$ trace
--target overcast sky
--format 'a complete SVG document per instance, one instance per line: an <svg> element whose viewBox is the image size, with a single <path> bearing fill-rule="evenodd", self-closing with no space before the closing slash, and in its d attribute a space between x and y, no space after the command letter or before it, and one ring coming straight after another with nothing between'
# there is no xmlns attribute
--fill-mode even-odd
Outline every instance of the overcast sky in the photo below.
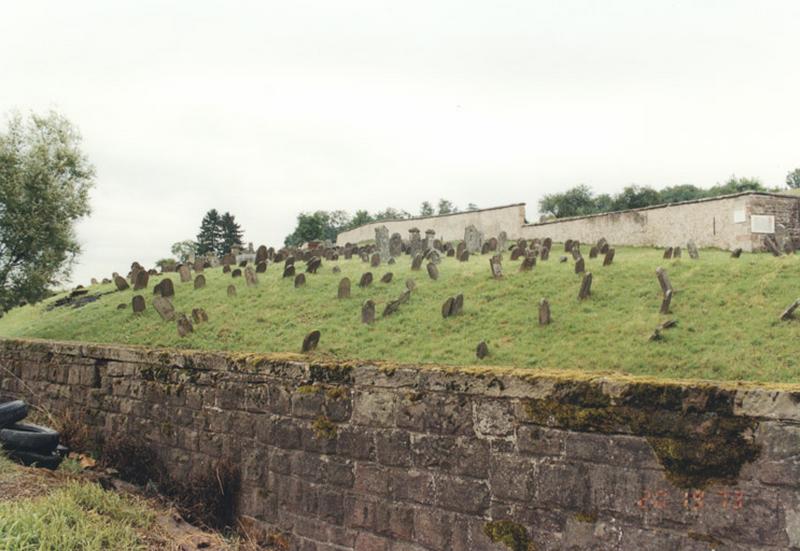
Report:
<svg viewBox="0 0 800 551"><path fill-rule="evenodd" d="M0 112L57 109L82 130L85 150L98 170L91 217L78 226L84 252L74 274L75 283L127 269L134 258L147 265L168 255L171 243L196 236L202 215L210 208L232 212L255 244L281 244L300 211L401 208L416 214L422 201L448 198L462 208L471 202L483 207L526 201L530 220L542 195L585 182L599 192L614 192L631 183L658 187L686 183L709 186L732 175L760 177L766 185L782 185L787 172L800 164L800 0L585 1L334 1L176 2L42 1L4 2L0 24Z"/></svg>

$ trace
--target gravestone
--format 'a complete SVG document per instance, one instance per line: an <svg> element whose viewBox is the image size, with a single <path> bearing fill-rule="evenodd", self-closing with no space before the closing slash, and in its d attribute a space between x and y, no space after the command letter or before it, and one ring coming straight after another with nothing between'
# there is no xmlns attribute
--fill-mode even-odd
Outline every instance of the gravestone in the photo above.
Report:
<svg viewBox="0 0 800 551"><path fill-rule="evenodd" d="M483 242L483 233L471 224L465 228L464 239L467 251L471 254L477 253L481 251Z"/></svg>
<svg viewBox="0 0 800 551"><path fill-rule="evenodd" d="M393 265L397 262L396 261L394 257L390 257L388 261L387 260L387 265Z"/></svg>
<svg viewBox="0 0 800 551"><path fill-rule="evenodd" d="M301 349L301 352L306 353L311 351L317 348L321 335L319 331L315 330L310 333L304 338Z"/></svg>
<svg viewBox="0 0 800 551"><path fill-rule="evenodd" d="M172 280L169 278L164 278L158 285L158 294L165 298L169 298L174 296L175 294L174 286Z"/></svg>
<svg viewBox="0 0 800 551"><path fill-rule="evenodd" d="M194 265L194 271L197 273L202 273L204 269L204 263L203 259L196 259Z"/></svg>
<svg viewBox="0 0 800 551"><path fill-rule="evenodd" d="M337 274L341 273L341 269L338 265L334 265L332 269L332 273Z"/></svg>
<svg viewBox="0 0 800 551"><path fill-rule="evenodd" d="M264 261L260 262L256 265L256 273L265 273L267 269L267 263Z"/></svg>
<svg viewBox="0 0 800 551"><path fill-rule="evenodd" d="M481 254L487 254L493 251L491 247L490 242L487 241L483 243L481 250Z"/></svg>
<svg viewBox="0 0 800 551"><path fill-rule="evenodd" d="M223 266L229 266L233 264L235 264L236 260L235 256L231 253L228 253L223 256L222 261Z"/></svg>
<svg viewBox="0 0 800 551"><path fill-rule="evenodd" d="M288 255L290 256L287 256L284 262L284 266L285 268L291 265L294 265L295 261L295 257L292 255Z"/></svg>
<svg viewBox="0 0 800 551"><path fill-rule="evenodd" d="M410 296L410 292L406 291L397 299L388 302L385 307L382 313L382 317L387 317L395 313L399 310L399 306L408 300L407 297Z"/></svg>
<svg viewBox="0 0 800 551"><path fill-rule="evenodd" d="M508 237L506 231L501 231L498 235L497 240L496 251L502 251L506 250L506 246L508 241Z"/></svg>
<svg viewBox="0 0 800 551"><path fill-rule="evenodd" d="M258 264L265 263L268 258L268 248L264 245L262 245L257 248L255 259L255 263Z"/></svg>
<svg viewBox="0 0 800 551"><path fill-rule="evenodd" d="M694 242L690 240L687 244L687 249L689 253L690 258L694 260L700 259L699 258L699 253L697 248Z"/></svg>
<svg viewBox="0 0 800 551"><path fill-rule="evenodd" d="M577 260L577 258L582 256L580 249L580 242L578 241L574 241L571 248L570 252L574 260Z"/></svg>
<svg viewBox="0 0 800 551"><path fill-rule="evenodd" d="M609 248L604 258L603 265L603 266L607 266L611 265L614 259L615 253L615 249L611 248Z"/></svg>
<svg viewBox="0 0 800 551"><path fill-rule="evenodd" d="M238 268L234 269L233 269L231 273L232 278L237 278L242 276L242 270Z"/></svg>
<svg viewBox="0 0 800 551"><path fill-rule="evenodd" d="M239 267L243 268L247 266L248 265L248 261L246 260L241 260L243 261L239 262Z"/></svg>
<svg viewBox="0 0 800 551"><path fill-rule="evenodd" d="M792 319L794 317L794 313L797 308L800 307L800 299L795 300L780 316L780 320L785 321Z"/></svg>
<svg viewBox="0 0 800 551"><path fill-rule="evenodd" d="M583 277L578 296L578 300L584 300L591 296L592 272L587 272Z"/></svg>
<svg viewBox="0 0 800 551"><path fill-rule="evenodd" d="M193 308L192 311L192 319L195 324L199 324L203 322L208 322L208 316L205 310L201 308Z"/></svg>
<svg viewBox="0 0 800 551"><path fill-rule="evenodd" d="M478 359L482 359L489 355L489 351L488 346L485 341L481 341L478 345L476 349L476 355Z"/></svg>
<svg viewBox="0 0 800 551"><path fill-rule="evenodd" d="M465 242L461 241L462 242L459 242L456 248L456 250L455 257L460 258L462 254L466 249L466 245Z"/></svg>
<svg viewBox="0 0 800 551"><path fill-rule="evenodd" d="M468 250L463 250L461 254L458 259L461 262L465 262L469 261L470 254Z"/></svg>
<svg viewBox="0 0 800 551"><path fill-rule="evenodd" d="M153 307L159 314L164 321L171 321L175 319L175 311L173 306L170 300L161 296L155 296L153 299Z"/></svg>
<svg viewBox="0 0 800 551"><path fill-rule="evenodd" d="M420 237L420 233L419 229L415 228L411 228L409 231L409 250L411 255L414 256L419 253L423 250L423 245L422 241Z"/></svg>
<svg viewBox="0 0 800 551"><path fill-rule="evenodd" d="M448 318L451 314L452 308L453 310L454 297L450 297L445 300L442 306L441 311L443 318Z"/></svg>
<svg viewBox="0 0 800 551"><path fill-rule="evenodd" d="M387 283L387 284L391 282L393 277L393 273L391 272L387 272L382 276L381 281L383 283Z"/></svg>
<svg viewBox="0 0 800 551"><path fill-rule="evenodd" d="M429 261L436 265L440 264L441 262L441 257L438 251L434 249L431 249L428 254L427 257Z"/></svg>
<svg viewBox="0 0 800 551"><path fill-rule="evenodd" d="M439 271L437 266L436 265L432 263L428 263L427 266L427 271L430 278L430 279L434 280L438 280L439 275Z"/></svg>
<svg viewBox="0 0 800 551"><path fill-rule="evenodd" d="M450 246L447 250L446 255L447 253L447 257L454 257L455 255L455 249L451 247Z"/></svg>
<svg viewBox="0 0 800 551"><path fill-rule="evenodd" d="M371 258L370 265L370 266L374 268L379 266L381 261L381 255L378 253L374 253Z"/></svg>
<svg viewBox="0 0 800 551"><path fill-rule="evenodd" d="M96 278L91 278L90 283L90 284L94 286L94 285L98 285L99 282L98 281Z"/></svg>
<svg viewBox="0 0 800 551"><path fill-rule="evenodd" d="M452 305L450 312L450 316L454 316L462 313L464 300L463 294L459 294L454 297Z"/></svg>
<svg viewBox="0 0 800 551"><path fill-rule="evenodd" d="M398 233L393 233L389 240L389 256L392 258L401 256L403 251L403 244L401 235Z"/></svg>
<svg viewBox="0 0 800 551"><path fill-rule="evenodd" d="M543 246L540 252L540 259L541 261L545 261L549 259L549 255L550 249L549 247Z"/></svg>
<svg viewBox="0 0 800 551"><path fill-rule="evenodd" d="M597 242L595 246L600 253L605 254L603 250L605 247L606 251L608 247L608 243L605 237L601 237Z"/></svg>
<svg viewBox="0 0 800 551"><path fill-rule="evenodd" d="M236 295L236 289L235 285L231 284L227 287L227 296L230 297L235 297Z"/></svg>
<svg viewBox="0 0 800 551"><path fill-rule="evenodd" d="M795 251L793 243L791 239L787 239L784 243L783 248L783 250L786 255L790 255L794 254Z"/></svg>
<svg viewBox="0 0 800 551"><path fill-rule="evenodd" d="M413 271L417 271L421 269L422 261L423 263L424 258L422 254L416 254L413 259L412 261L411 270Z"/></svg>
<svg viewBox="0 0 800 551"><path fill-rule="evenodd" d="M573 244L573 240L571 239L567 239L564 244L564 251L567 252L571 252Z"/></svg>
<svg viewBox="0 0 800 551"><path fill-rule="evenodd" d="M498 252L498 239L494 237L492 237L487 241L488 245L489 251L494 252ZM502 252L502 249L499 249L500 252Z"/></svg>
<svg viewBox="0 0 800 551"><path fill-rule="evenodd" d="M180 314L177 320L177 330L180 338L182 338L193 332L193 326L191 322L184 314Z"/></svg>
<svg viewBox="0 0 800 551"><path fill-rule="evenodd" d="M371 299L364 302L362 306L361 315L361 319L362 323L366 324L370 324L374 323L375 319L375 303Z"/></svg>
<svg viewBox="0 0 800 551"><path fill-rule="evenodd" d="M490 260L490 268L493 279L498 279L502 278L502 264L500 255L494 255Z"/></svg>
<svg viewBox="0 0 800 551"><path fill-rule="evenodd" d="M673 294L673 290L669 287L664 293L664 294L660 308L660 314L664 315L669 314L671 301Z"/></svg>
<svg viewBox="0 0 800 551"><path fill-rule="evenodd" d="M199 274L195 277L194 284L194 289L201 289L205 287L206 283L206 279L204 275L203 274Z"/></svg>
<svg viewBox="0 0 800 551"><path fill-rule="evenodd" d="M292 264L285 267L283 273L283 278L287 278L294 277L295 275L295 268L293 264Z"/></svg>
<svg viewBox="0 0 800 551"><path fill-rule="evenodd" d="M224 265L223 268L223 273L229 273L231 272L231 268L230 265Z"/></svg>
<svg viewBox="0 0 800 551"><path fill-rule="evenodd" d="M119 303L116 308L118 310L120 310L127 309L128 305L125 303Z"/></svg>
<svg viewBox="0 0 800 551"><path fill-rule="evenodd" d="M136 274L134 280L134 291L143 289L147 288L149 279L149 275L147 271L143 270L136 271Z"/></svg>
<svg viewBox="0 0 800 551"><path fill-rule="evenodd" d="M656 271L657 278L658 280L663 294L666 294L667 292L672 290L672 286L667 274L666 270L659 266Z"/></svg>
<svg viewBox="0 0 800 551"><path fill-rule="evenodd" d="M599 252L599 253L604 255L607 254L608 250L610 249L610 245L608 242L604 242L602 246L600 247Z"/></svg>
<svg viewBox="0 0 800 551"><path fill-rule="evenodd" d="M314 256L308 262L306 268L306 272L309 273L316 274L318 269L322 266L320 257Z"/></svg>
<svg viewBox="0 0 800 551"><path fill-rule="evenodd" d="M405 283L407 290L412 291L413 291L416 286L415 281L412 279L407 279Z"/></svg>
<svg viewBox="0 0 800 551"><path fill-rule="evenodd" d="M590 248L589 257L591 259L593 259L597 257L598 255L598 248L597 246L593 246Z"/></svg>
<svg viewBox="0 0 800 551"><path fill-rule="evenodd" d="M584 259L583 257L579 257L576 261L574 266L574 270L575 274L580 274L585 272L585 264Z"/></svg>
<svg viewBox="0 0 800 551"><path fill-rule="evenodd" d="M562 257L559 257L559 262L562 263L566 263L568 261L568 257L564 256L560 256Z"/></svg>
<svg viewBox="0 0 800 551"><path fill-rule="evenodd" d="M434 244L435 240L435 230L431 229L427 229L425 232L424 248L429 249L433 249L435 248Z"/></svg>
<svg viewBox="0 0 800 551"><path fill-rule="evenodd" d="M663 255L663 259L671 259L673 254L673 247L669 247L664 251Z"/></svg>
<svg viewBox="0 0 800 551"><path fill-rule="evenodd" d="M540 326L549 325L551 322L551 313L549 301L545 298L542 298L539 304L538 320Z"/></svg>
<svg viewBox="0 0 800 551"><path fill-rule="evenodd" d="M129 285L127 281L122 277L117 274L117 275L114 276L114 282L116 286L118 291L122 291L128 289Z"/></svg>
<svg viewBox="0 0 800 551"><path fill-rule="evenodd" d="M545 248L549 249L552 248L552 240L550 237L546 237L542 242L542 247Z"/></svg>
<svg viewBox="0 0 800 551"><path fill-rule="evenodd" d="M342 299L350 298L351 290L351 283L349 278L345 277L340 280L338 287L337 298Z"/></svg>
<svg viewBox="0 0 800 551"><path fill-rule="evenodd" d="M520 272L526 272L531 271L536 264L536 256L532 254L525 256L520 266Z"/></svg>
<svg viewBox="0 0 800 551"><path fill-rule="evenodd" d="M135 295L132 299L132 307L133 313L137 314L143 312L145 309L145 298L141 295Z"/></svg>
<svg viewBox="0 0 800 551"><path fill-rule="evenodd" d="M673 258L681 258L682 254L681 248L680 246L673 248Z"/></svg>
<svg viewBox="0 0 800 551"><path fill-rule="evenodd" d="M191 281L191 273L189 268L187 264L182 264L178 270L181 282L187 282Z"/></svg>
<svg viewBox="0 0 800 551"><path fill-rule="evenodd" d="M294 283L294 287L297 288L303 287L306 283L306 278L304 273L300 273L295 276Z"/></svg>
<svg viewBox="0 0 800 551"><path fill-rule="evenodd" d="M516 246L522 251L524 252L527 248L527 241L524 239L520 238L517 242Z"/></svg>
<svg viewBox="0 0 800 551"><path fill-rule="evenodd" d="M362 288L366 288L367 287L372 283L373 279L373 274L370 272L365 272L361 277L358 285Z"/></svg>
<svg viewBox="0 0 800 551"><path fill-rule="evenodd" d="M732 251L731 256L733 258L740 258L741 254L742 254L743 250L742 248L737 248Z"/></svg>
<svg viewBox="0 0 800 551"><path fill-rule="evenodd" d="M512 250L511 254L511 258L510 256L511 261L516 261L524 254L525 250L519 247L516 247Z"/></svg>

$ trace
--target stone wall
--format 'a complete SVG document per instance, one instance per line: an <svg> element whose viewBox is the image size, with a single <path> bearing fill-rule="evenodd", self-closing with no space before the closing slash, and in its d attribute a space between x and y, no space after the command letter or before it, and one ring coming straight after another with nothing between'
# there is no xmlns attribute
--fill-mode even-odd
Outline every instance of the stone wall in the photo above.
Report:
<svg viewBox="0 0 800 551"><path fill-rule="evenodd" d="M486 238L498 236L501 231L505 231L509 238L520 238L520 230L525 222L525 203L512 205L436 216L414 218L405 220L383 221L366 224L345 232L340 233L337 237L337 244L354 243L375 239L375 228L385 225L389 230L390 234L399 233L405 241L409 238L408 230L415 227L420 230L421 236L424 240L426 230L433 229L436 233L436 238L447 241L464 240L464 229L471 224L483 231Z"/></svg>
<svg viewBox="0 0 800 551"><path fill-rule="evenodd" d="M46 342L0 341L0 394L24 398L54 411L81 414L97 435L127 434L144 436L176 477L203 470L215 458L230 457L243 473L237 513L257 519L266 528L287 533L292 549L303 551L368 550L392 551L605 549L614 550L800 549L800 393L752 387L724 387L538 374L532 371L477 368L452 369L348 363L324 364L297 356L252 356Z"/></svg>

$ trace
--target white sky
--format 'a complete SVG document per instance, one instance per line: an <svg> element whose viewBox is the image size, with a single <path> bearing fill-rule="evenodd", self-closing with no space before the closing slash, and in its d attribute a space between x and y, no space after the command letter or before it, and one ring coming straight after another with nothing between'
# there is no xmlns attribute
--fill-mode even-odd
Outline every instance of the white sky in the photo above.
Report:
<svg viewBox="0 0 800 551"><path fill-rule="evenodd" d="M540 195L586 182L598 192L614 192L631 183L661 187L685 182L707 187L733 174L759 177L768 185L781 185L788 171L800 165L800 0L587 1L351 1L160 2L42 1L4 2L0 16L0 112L57 109L84 133L84 148L97 169L97 185L92 194L93 215L78 227L84 251L74 275L75 283L127 269L133 259L148 265L168 254L172 242L194 237L208 208L232 211L245 230L245 241L280 245L301 210L402 208L416 214L422 201L447 197L462 208L471 201L482 207L525 201L532 221Z"/></svg>

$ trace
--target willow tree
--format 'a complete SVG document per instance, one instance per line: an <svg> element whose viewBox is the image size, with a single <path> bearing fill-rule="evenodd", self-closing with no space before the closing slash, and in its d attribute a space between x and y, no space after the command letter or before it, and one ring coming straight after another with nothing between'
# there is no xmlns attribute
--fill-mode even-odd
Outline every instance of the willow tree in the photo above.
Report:
<svg viewBox="0 0 800 551"><path fill-rule="evenodd" d="M64 117L54 112L44 115L30 114L27 118L18 113L10 114L5 132L0 134L0 311L5 311L23 301L34 302L48 295L49 289L68 278L80 248L75 231L75 223L90 214L89 191L94 183L94 169L81 149L81 137L76 128Z"/></svg>

